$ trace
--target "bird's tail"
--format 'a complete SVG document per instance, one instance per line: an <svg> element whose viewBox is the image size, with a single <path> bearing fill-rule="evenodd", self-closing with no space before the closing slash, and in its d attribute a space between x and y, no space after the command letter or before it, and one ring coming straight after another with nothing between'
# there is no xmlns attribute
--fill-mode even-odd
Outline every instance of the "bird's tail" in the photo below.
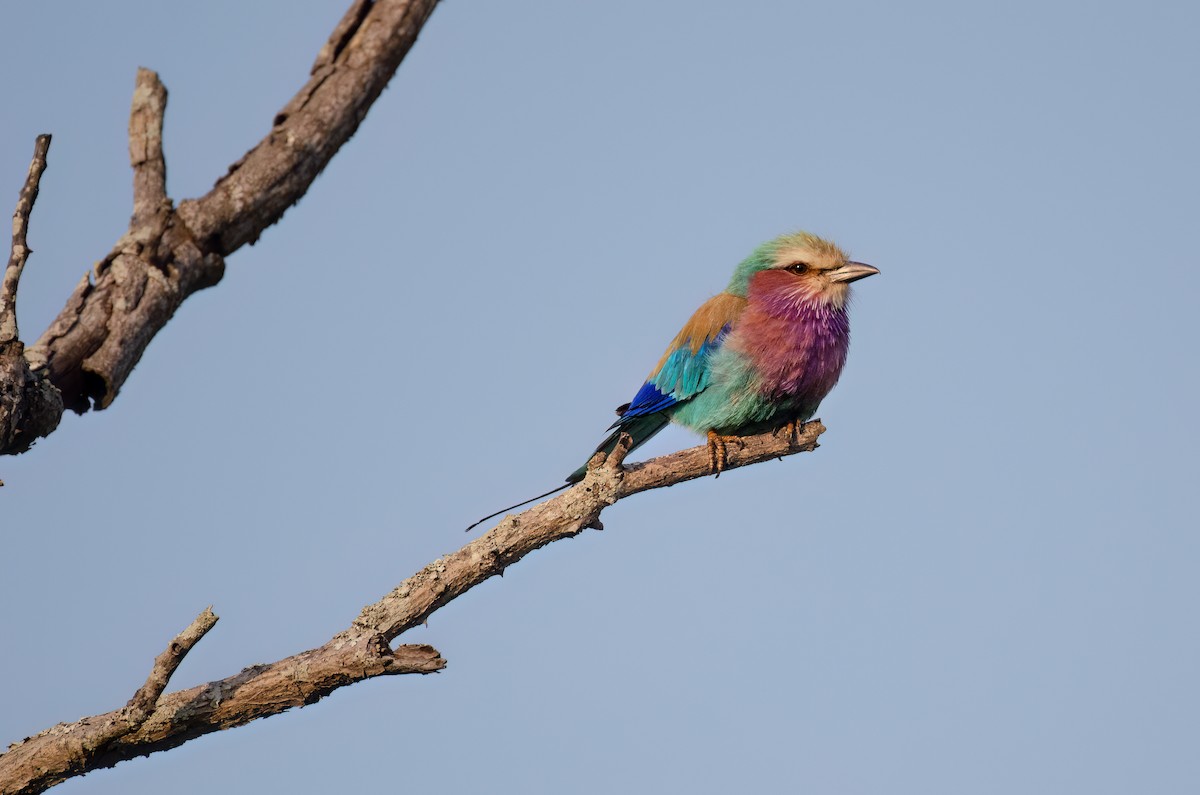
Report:
<svg viewBox="0 0 1200 795"><path fill-rule="evenodd" d="M543 498L564 490L573 484L570 481L564 484L544 493L507 507L486 516L465 528L467 532L487 520L507 512L515 508L523 506L529 503Z"/></svg>
<svg viewBox="0 0 1200 795"><path fill-rule="evenodd" d="M597 447L595 452L611 453L616 446L619 437L623 434L629 434L633 440L630 450L637 448L669 423L669 418L662 412L634 418L620 422L620 426L615 430ZM467 532L487 520L511 510L559 492L581 481L586 474L587 462L568 476L565 484L544 493L507 507L486 516L466 528Z"/></svg>
<svg viewBox="0 0 1200 795"><path fill-rule="evenodd" d="M665 427L670 421L664 412L658 412L653 414L637 417L621 422L617 428L597 447L595 452L602 452L607 455L613 451L621 434L628 434L632 439L631 451L641 445ZM587 468L587 461L565 479L570 486L584 479Z"/></svg>

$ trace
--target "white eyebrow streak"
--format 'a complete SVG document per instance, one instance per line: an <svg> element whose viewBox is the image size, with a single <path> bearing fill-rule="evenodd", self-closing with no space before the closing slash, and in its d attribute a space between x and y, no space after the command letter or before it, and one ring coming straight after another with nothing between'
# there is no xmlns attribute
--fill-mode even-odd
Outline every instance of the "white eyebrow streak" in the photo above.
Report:
<svg viewBox="0 0 1200 795"><path fill-rule="evenodd" d="M840 266L842 259L830 252L826 252L803 246L793 246L781 249L776 254L775 262L772 267L776 269L782 269L798 262L802 262L817 270L826 270Z"/></svg>
<svg viewBox="0 0 1200 795"><path fill-rule="evenodd" d="M789 248L777 252L773 268L785 268L797 262L804 262L805 264L812 265L815 258L815 252L805 248Z"/></svg>

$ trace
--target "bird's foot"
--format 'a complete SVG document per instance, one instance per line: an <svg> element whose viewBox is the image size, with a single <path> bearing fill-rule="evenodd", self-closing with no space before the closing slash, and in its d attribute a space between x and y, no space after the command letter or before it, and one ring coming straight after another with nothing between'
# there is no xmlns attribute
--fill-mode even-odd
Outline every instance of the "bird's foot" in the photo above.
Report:
<svg viewBox="0 0 1200 795"><path fill-rule="evenodd" d="M734 436L724 436L719 434L714 430L709 430L707 434L711 471L717 477L725 470L728 464L728 455L727 444L732 441L740 441L740 437Z"/></svg>
<svg viewBox="0 0 1200 795"><path fill-rule="evenodd" d="M777 429L774 433L778 435L782 432L791 444L795 445L798 440L800 431L803 427L805 423L798 419L794 419Z"/></svg>

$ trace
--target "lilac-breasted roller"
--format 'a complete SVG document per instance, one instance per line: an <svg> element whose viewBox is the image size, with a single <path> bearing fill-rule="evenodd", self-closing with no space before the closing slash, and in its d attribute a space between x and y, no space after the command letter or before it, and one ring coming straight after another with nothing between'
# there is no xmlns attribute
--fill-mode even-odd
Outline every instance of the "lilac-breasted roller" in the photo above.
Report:
<svg viewBox="0 0 1200 795"><path fill-rule="evenodd" d="M873 266L851 261L836 245L806 232L784 235L760 246L738 265L725 291L708 300L685 323L633 399L616 410L620 416L597 451L612 452L621 433L630 434L635 449L672 421L708 436L715 473L724 468L724 438L753 434L809 420L838 380L846 360L849 343L848 302L851 283L879 272ZM586 472L586 464L567 477L568 484L580 481Z"/></svg>
<svg viewBox="0 0 1200 795"><path fill-rule="evenodd" d="M808 421L837 382L847 358L849 342L848 303L851 283L880 272L876 267L851 261L835 244L805 232L797 232L762 244L738 265L726 289L703 304L681 328L632 400L616 409L619 417L596 452L612 452L621 434L629 434L636 449L672 421L707 436L715 474L725 466L725 443L727 438L758 433ZM586 463L568 476L567 485L581 481L586 473Z"/></svg>

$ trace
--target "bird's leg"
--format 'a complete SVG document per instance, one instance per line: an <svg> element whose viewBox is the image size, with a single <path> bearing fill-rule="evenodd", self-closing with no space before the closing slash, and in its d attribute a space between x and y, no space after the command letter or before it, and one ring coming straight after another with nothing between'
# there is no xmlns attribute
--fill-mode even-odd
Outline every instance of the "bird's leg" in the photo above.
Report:
<svg viewBox="0 0 1200 795"><path fill-rule="evenodd" d="M799 432L804 425L798 418L794 418L776 430L776 436L781 431L785 433L791 444L796 444L798 440Z"/></svg>
<svg viewBox="0 0 1200 795"><path fill-rule="evenodd" d="M728 466L727 443L732 440L739 440L738 436L722 436L714 430L709 430L707 434L711 469L715 476L719 477L720 473Z"/></svg>
<svg viewBox="0 0 1200 795"><path fill-rule="evenodd" d="M718 476L724 467L726 452L724 442L722 438L715 431L710 429L707 434L708 446L710 458L710 468L713 473Z"/></svg>

